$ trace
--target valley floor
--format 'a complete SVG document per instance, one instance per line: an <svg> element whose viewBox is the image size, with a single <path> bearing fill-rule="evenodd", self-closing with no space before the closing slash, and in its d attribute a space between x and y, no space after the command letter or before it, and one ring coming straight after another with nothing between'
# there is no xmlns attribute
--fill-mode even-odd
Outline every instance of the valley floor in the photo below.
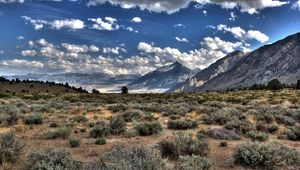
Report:
<svg viewBox="0 0 300 170"><path fill-rule="evenodd" d="M70 153L72 159L88 164L95 162L117 145L123 145L129 148L138 144L154 150L159 150L159 143L164 140L173 139L179 131L192 136L191 142L205 141L209 148L209 153L203 156L212 161L211 169L233 169L266 168L262 162L252 167L244 162L237 162L233 156L237 151L237 146L244 143L268 144L274 141L297 151L298 157L291 165L285 164L273 168L299 168L300 162L300 144L299 140L300 130L300 91L290 90L280 91L245 91L210 93L184 94L74 94L37 94L19 93L15 94L1 93L0 104L1 121L0 134L3 135L9 133L15 134L17 140L25 145L19 159L5 163L2 157L2 168L13 169L31 169L28 160L33 152L42 152L50 147L56 150L64 150ZM179 161L170 159L164 158L165 165L170 169L180 167ZM101 138L106 138L106 143L102 145L94 143ZM75 139L81 143L72 147L71 139ZM220 142L228 144L220 147ZM155 124L162 127L158 129ZM109 132L104 132L106 127Z"/></svg>

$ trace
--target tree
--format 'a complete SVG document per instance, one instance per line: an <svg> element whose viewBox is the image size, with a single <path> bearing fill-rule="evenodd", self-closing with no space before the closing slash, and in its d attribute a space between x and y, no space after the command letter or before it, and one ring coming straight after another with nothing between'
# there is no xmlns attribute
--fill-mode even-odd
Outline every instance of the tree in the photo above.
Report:
<svg viewBox="0 0 300 170"><path fill-rule="evenodd" d="M122 92L120 93L124 94L128 94L128 87L124 86L121 88L121 90Z"/></svg>
<svg viewBox="0 0 300 170"><path fill-rule="evenodd" d="M92 91L93 94L100 94L100 92L98 90L94 89Z"/></svg>
<svg viewBox="0 0 300 170"><path fill-rule="evenodd" d="M296 89L299 90L300 90L300 80L297 81Z"/></svg>
<svg viewBox="0 0 300 170"><path fill-rule="evenodd" d="M268 83L266 87L268 88L266 89L273 90L279 90L283 88L283 84L277 79L274 79L272 80Z"/></svg>

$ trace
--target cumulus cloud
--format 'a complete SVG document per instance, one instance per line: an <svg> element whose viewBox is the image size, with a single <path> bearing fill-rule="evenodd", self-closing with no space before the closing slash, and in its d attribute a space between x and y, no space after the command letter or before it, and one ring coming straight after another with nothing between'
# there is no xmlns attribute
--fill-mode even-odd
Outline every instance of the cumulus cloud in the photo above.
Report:
<svg viewBox="0 0 300 170"><path fill-rule="evenodd" d="M241 12L246 12L250 14L258 13L260 9L261 10L262 10L266 8L275 7L279 7L281 6L289 3L289 1L273 0L231 0L195 0L198 2L202 4L207 4L205 3L211 4L215 4L219 5L223 8L228 9L239 8Z"/></svg>
<svg viewBox="0 0 300 170"><path fill-rule="evenodd" d="M189 4L192 1L190 0L89 0L87 4L89 6L101 5L106 3L107 2L108 2L113 5L118 5L126 9L139 7L141 10L147 10L157 12L166 12L170 14L178 11L182 8L186 8Z"/></svg>
<svg viewBox="0 0 300 170"><path fill-rule="evenodd" d="M35 30L39 30L45 27L45 26L49 26L52 30L53 29L59 30L64 28L66 29L69 29L74 30L83 29L85 26L84 22L78 19L73 19L57 20L49 21L38 19L32 19L31 17L25 16L20 16L27 22L25 23L29 23L33 25Z"/></svg>
<svg viewBox="0 0 300 170"><path fill-rule="evenodd" d="M196 68L201 67L202 69L206 67L210 64L223 57L227 54L243 47L243 42L229 42L222 40L218 37L205 37L201 43L202 48L189 51L190 52L182 52L175 48L168 47L164 48L156 47L150 44L144 42L140 42L138 46L138 50L140 50L144 55L148 55L153 56L155 61L158 61L162 63L171 63L177 61L182 63L191 68Z"/></svg>
<svg viewBox="0 0 300 170"><path fill-rule="evenodd" d="M139 8L142 10L147 10L155 12L166 12L169 14L171 14L189 6L190 3L192 2L196 3L196 6L202 6L206 4L214 4L219 5L223 8L229 9L238 8L243 12L246 12L250 14L258 13L258 11L266 8L273 7L278 7L289 3L288 1L274 0L218 0L89 0L87 4L89 6L101 5L108 2L112 5L118 5L125 9L134 8Z"/></svg>
<svg viewBox="0 0 300 170"><path fill-rule="evenodd" d="M259 32L261 31L255 30L245 30L240 27L229 27L226 25L221 24L217 26L216 29L219 31L229 32L234 35L235 38L245 41L248 40L254 40L258 41L262 43L266 42L270 39L269 38L266 34ZM213 27L211 28L215 28L216 27Z"/></svg>
<svg viewBox="0 0 300 170"><path fill-rule="evenodd" d="M28 55L35 50L41 61L36 61L35 66L39 71L43 71L49 72L49 70L64 72L75 72L88 73L101 72L113 75L128 74L145 74L165 65L178 61L191 68L205 68L210 64L223 57L228 53L238 49L244 49L243 42L231 42L225 41L217 37L207 37L198 45L202 46L199 49L191 50L187 52L183 52L175 48L167 47L162 48L145 42L140 42L137 47L139 54L127 57L122 57L121 52L127 52L122 46L111 48L103 48L103 54L97 55L86 51L93 49L92 45L78 45L66 43L58 45L53 44L44 39L40 39L34 42L34 49L31 49L26 52ZM17 62L15 61L6 61L6 65L13 64L21 70L23 69L22 64L26 65L26 60ZM115 57L116 54L121 56L119 57Z"/></svg>
<svg viewBox="0 0 300 170"><path fill-rule="evenodd" d="M61 46L65 48L68 52L75 53L81 53L94 52L98 52L99 50L99 48L94 45L89 46L85 45L78 45L66 43L62 43Z"/></svg>
<svg viewBox="0 0 300 170"><path fill-rule="evenodd" d="M94 23L92 26L93 29L101 30L105 30L109 31L116 30L120 28L118 24L117 26L116 22L115 24L116 20L112 20L108 19L107 21L107 16L105 20L104 20L100 18L90 18L88 19Z"/></svg>
<svg viewBox="0 0 300 170"><path fill-rule="evenodd" d="M189 42L186 38L182 38L176 37L175 39L179 42Z"/></svg>
<svg viewBox="0 0 300 170"><path fill-rule="evenodd" d="M28 56L32 57L36 55L37 53L37 51L35 50L23 50L25 51L21 51L22 56Z"/></svg>
<svg viewBox="0 0 300 170"><path fill-rule="evenodd" d="M203 14L206 16L207 15L207 11L205 10L203 10Z"/></svg>
<svg viewBox="0 0 300 170"><path fill-rule="evenodd" d="M103 48L103 53L106 54L110 53L113 54L120 54L122 52L126 52L126 49L125 49L121 47L109 48L111 47L107 47Z"/></svg>
<svg viewBox="0 0 300 170"><path fill-rule="evenodd" d="M134 19L133 17L131 21L137 23L143 22L141 21L143 20L139 17L134 17Z"/></svg>

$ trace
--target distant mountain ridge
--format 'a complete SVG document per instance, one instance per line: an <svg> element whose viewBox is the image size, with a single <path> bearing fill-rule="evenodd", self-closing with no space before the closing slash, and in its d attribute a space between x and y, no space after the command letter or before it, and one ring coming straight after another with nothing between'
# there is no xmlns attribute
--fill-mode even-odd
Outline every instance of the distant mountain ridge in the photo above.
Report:
<svg viewBox="0 0 300 170"><path fill-rule="evenodd" d="M195 89L195 91L216 90L223 90L229 88L248 87L254 84L264 84L275 78L279 79L282 82L288 84L296 83L297 80L300 79L300 32L295 34L287 37L272 44L266 45L244 56L232 69L217 76L207 82L202 86Z"/></svg>
<svg viewBox="0 0 300 170"><path fill-rule="evenodd" d="M244 52L240 51L235 51L220 59L205 69L199 72L195 75L189 78L183 82L176 85L168 90L168 92L191 92L195 90L197 88L201 86L206 82L222 73L227 71L233 68L237 62L241 60L241 59L245 54Z"/></svg>
<svg viewBox="0 0 300 170"><path fill-rule="evenodd" d="M156 90L160 90L160 92L165 91L179 83L184 81L189 77L195 74L195 70L192 70L188 68L182 64L178 62L163 67L149 73L137 79L128 85L129 89L132 90L139 90L144 91L149 90L151 91Z"/></svg>
<svg viewBox="0 0 300 170"><path fill-rule="evenodd" d="M137 78L141 76L139 75L121 75L113 76L103 73L89 73L91 74L85 73L60 73L56 74L31 74L21 75L5 76L6 78L11 79L15 79L17 78L23 80L36 80L53 82L64 83L68 82L70 85L78 87L82 87L90 91L90 90L95 89L93 88L98 89L102 92L112 92L119 91L121 87L133 81Z"/></svg>

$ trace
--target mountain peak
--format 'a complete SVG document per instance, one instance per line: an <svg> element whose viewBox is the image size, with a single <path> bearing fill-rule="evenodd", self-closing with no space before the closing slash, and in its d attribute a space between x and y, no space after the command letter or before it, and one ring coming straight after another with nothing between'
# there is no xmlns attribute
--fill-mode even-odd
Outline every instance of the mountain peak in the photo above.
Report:
<svg viewBox="0 0 300 170"><path fill-rule="evenodd" d="M193 75L193 71L177 61L172 64L168 65L167 65L149 73L141 77L128 85L131 90L147 89L147 93L149 90L153 90L162 89L165 91L177 84L184 81L188 78Z"/></svg>

